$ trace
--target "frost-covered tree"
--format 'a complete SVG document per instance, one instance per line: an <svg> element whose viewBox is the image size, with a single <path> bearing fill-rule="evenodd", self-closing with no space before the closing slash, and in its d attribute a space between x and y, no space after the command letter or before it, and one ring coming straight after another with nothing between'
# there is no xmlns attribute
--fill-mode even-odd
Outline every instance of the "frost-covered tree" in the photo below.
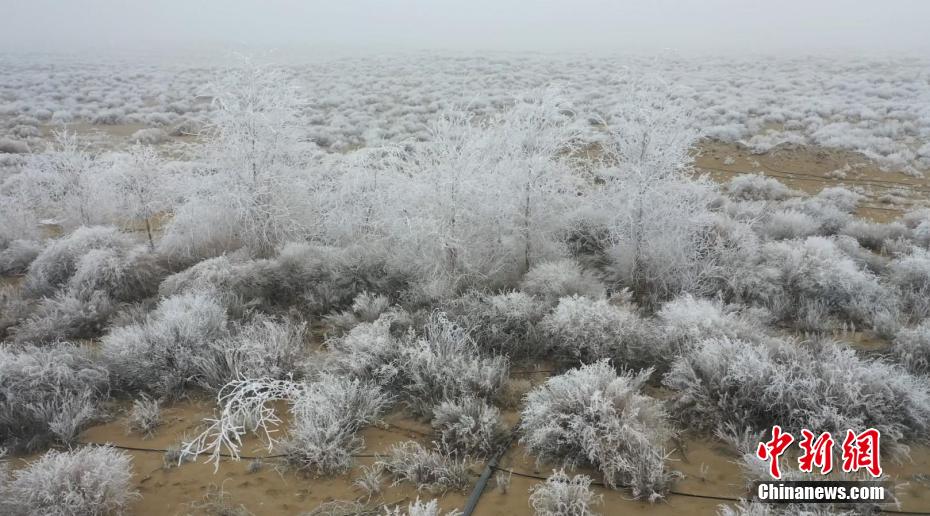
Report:
<svg viewBox="0 0 930 516"><path fill-rule="evenodd" d="M107 188L102 171L106 168L106 160L82 144L75 134L66 132L55 133L55 142L50 151L32 156L23 170L19 195L40 218L51 218L65 228L104 222L111 207L106 194Z"/></svg>
<svg viewBox="0 0 930 516"><path fill-rule="evenodd" d="M122 213L132 221L144 223L150 248L154 250L152 218L167 207L166 190L164 186L166 180L161 169L161 160L152 146L134 145L123 158L114 164L113 185Z"/></svg>
<svg viewBox="0 0 930 516"><path fill-rule="evenodd" d="M203 246L198 240L217 236L231 240L230 245L244 246L256 255L271 255L278 245L303 236L310 221L306 219L309 202L307 175L299 169L307 163L307 153L313 146L300 138L298 117L300 96L282 71L255 66L247 62L244 66L231 70L223 81L211 86L210 91L214 98L211 124L205 131L209 138L204 154L205 166L200 180L172 223L170 245L176 246L185 233L189 234L194 247ZM219 215L220 231L207 227L213 220L197 220L208 211Z"/></svg>
<svg viewBox="0 0 930 516"><path fill-rule="evenodd" d="M613 277L621 284L631 288L637 300L650 304L683 291L700 291L706 281L707 267L702 261L702 253L707 246L703 229L707 224L707 206L714 197L714 191L706 181L690 179L691 150L699 135L692 120L693 107L667 84L657 79L644 79L632 83L624 93L624 98L606 124L605 163L610 165L597 173L605 184L599 200L607 208L594 216L594 220L606 225L604 248L607 252Z"/></svg>

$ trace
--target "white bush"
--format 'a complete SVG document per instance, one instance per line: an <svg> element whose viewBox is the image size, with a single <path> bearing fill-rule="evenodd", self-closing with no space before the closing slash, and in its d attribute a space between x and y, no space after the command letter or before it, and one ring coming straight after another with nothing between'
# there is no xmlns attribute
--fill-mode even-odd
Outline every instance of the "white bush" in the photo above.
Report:
<svg viewBox="0 0 930 516"><path fill-rule="evenodd" d="M215 343L228 335L226 312L214 296L207 292L185 294L163 299L143 323L114 328L102 340L101 350L115 378L117 385L124 389L152 392L160 397L179 395L185 386L200 385L218 388L231 378L222 348ZM218 378L225 379L218 385L211 382Z"/></svg>
<svg viewBox="0 0 930 516"><path fill-rule="evenodd" d="M35 310L26 317L13 329L15 342L38 344L60 340L91 338L97 337L102 333L107 321L114 313L116 309L114 301L102 291L94 291L85 297L79 297L70 293L60 293L52 297L45 297L40 300Z"/></svg>
<svg viewBox="0 0 930 516"><path fill-rule="evenodd" d="M852 349L828 341L799 343L772 339L754 342L724 338L710 338L692 347L675 361L664 379L665 385L679 392L671 411L683 424L696 429L711 429L729 424L763 431L778 423L787 431L799 432L801 428L816 428L839 435L848 428L876 428L881 431L884 445L892 449L905 440L926 438L930 429L930 382L882 361L859 358Z"/></svg>
<svg viewBox="0 0 930 516"><path fill-rule="evenodd" d="M602 496L596 494L591 488L592 479L586 475L581 474L570 477L565 473L564 469L560 469L548 477L545 482L534 485L530 490L529 502L536 516L592 516L597 514L592 507L603 503Z"/></svg>
<svg viewBox="0 0 930 516"><path fill-rule="evenodd" d="M489 357L482 356L476 344L465 329L451 321L442 313L434 313L424 329L425 335L410 342L405 346L398 368L404 382L400 389L402 399L415 414L426 417L430 416L435 405L444 400L454 400L470 395L484 399L489 399L497 395L507 379L509 370L507 360L501 356Z"/></svg>
<svg viewBox="0 0 930 516"><path fill-rule="evenodd" d="M897 362L910 371L916 374L930 375L930 321L924 321L913 328L902 328L895 337L891 351Z"/></svg>
<svg viewBox="0 0 930 516"><path fill-rule="evenodd" d="M618 374L607 361L600 361L551 378L528 394L521 415L521 441L538 460L563 464L570 467L588 464L602 472L605 484L615 489L629 485L635 498L645 497L652 501L661 498L670 486L673 476L665 467L665 444L674 434L661 403L639 392L652 371L647 369L636 375L628 373Z"/></svg>
<svg viewBox="0 0 930 516"><path fill-rule="evenodd" d="M33 260L38 256L42 249L41 243L30 240L24 240L18 239L11 242L4 248L0 252L0 276L5 275L19 275L25 273Z"/></svg>
<svg viewBox="0 0 930 516"><path fill-rule="evenodd" d="M905 239L910 236L909 232L905 226L899 222L883 223L877 223L858 220L852 220L840 230L841 234L855 238L863 247L877 251L881 251L889 241L899 239Z"/></svg>
<svg viewBox="0 0 930 516"><path fill-rule="evenodd" d="M109 388L107 371L95 363L88 351L70 344L60 343L39 348L28 346L19 349L0 347L0 446L29 449L40 446L57 434L64 437L72 437L81 425L88 422L88 406L94 402L106 398Z"/></svg>
<svg viewBox="0 0 930 516"><path fill-rule="evenodd" d="M685 295L663 305L656 315L658 320L663 337L673 342L684 344L696 343L711 337L723 337L752 339L764 336L764 322L757 319L752 315L738 312L718 301L696 298L690 295Z"/></svg>
<svg viewBox="0 0 930 516"><path fill-rule="evenodd" d="M541 357L548 350L540 339L542 332L538 325L550 308L549 304L523 292L509 292L493 295L487 295L476 292L470 292L446 305L451 317L470 329L476 342L482 349L494 354L506 355L512 360L524 360Z"/></svg>
<svg viewBox="0 0 930 516"><path fill-rule="evenodd" d="M873 274L861 269L830 240L822 237L810 237L802 241L769 242L761 248L761 264L764 277L760 283L748 293L757 302L770 309L778 319L806 329L822 330L829 327L831 316L855 323L875 327L880 325L882 316L888 316L894 307L888 305L894 299Z"/></svg>
<svg viewBox="0 0 930 516"><path fill-rule="evenodd" d="M471 484L472 477L467 458L446 454L439 450L431 450L414 441L407 441L393 445L388 458L377 463L380 467L394 478L394 483L407 482L414 484L418 490L428 490L432 492L443 492L449 490L463 490Z"/></svg>
<svg viewBox="0 0 930 516"><path fill-rule="evenodd" d="M132 470L131 457L124 452L108 447L84 447L79 449L63 452L52 450L22 469L15 470L6 485L0 485L0 507L12 514L62 516L120 514L127 510L131 501L138 496L131 484Z"/></svg>
<svg viewBox="0 0 930 516"><path fill-rule="evenodd" d="M51 295L60 287L67 283L75 272L81 259L91 250L129 250L133 245L131 238L113 227L95 226L93 227L80 227L68 236L51 241L29 266L24 286L25 290L32 296L39 297Z"/></svg>
<svg viewBox="0 0 930 516"><path fill-rule="evenodd" d="M211 424L202 433L184 445L183 454L208 454L217 467L222 453L228 452L238 459L243 435L255 431L266 441L270 451L280 442L271 435L281 422L273 404L283 400L290 404L291 428L285 440L280 443L288 463L300 470L329 474L346 471L351 465L353 456L363 445L363 440L356 435L361 428L376 421L393 400L372 382L330 375L323 375L315 382L296 382L291 380L247 379L234 380L222 388L217 395L220 412L216 418L206 420Z"/></svg>
<svg viewBox="0 0 930 516"><path fill-rule="evenodd" d="M554 305L562 297L577 295L593 299L599 299L605 297L605 290L603 285L596 277L585 271L573 260L562 260L551 262L546 262L536 265L527 272L520 284L520 289L528 294L541 298Z"/></svg>
<svg viewBox="0 0 930 516"><path fill-rule="evenodd" d="M436 499L421 502L419 496L415 501L410 503L404 511L400 506L389 509L385 509L384 516L441 516L441 512L438 503ZM461 514L458 510L454 510L446 513L446 516L457 516Z"/></svg>
<svg viewBox="0 0 930 516"><path fill-rule="evenodd" d="M887 279L897 290L903 305L902 309L913 321L919 321L930 315L930 252L922 249L914 248L911 253L895 258L888 264Z"/></svg>
<svg viewBox="0 0 930 516"><path fill-rule="evenodd" d="M647 365L660 358L666 349L660 346L661 341L653 338L654 333L649 325L627 306L616 306L605 299L593 300L585 297L574 296L561 299L555 309L541 320L540 327L549 344L552 357L566 364L587 363L609 357L626 366L637 365Z"/></svg>
<svg viewBox="0 0 930 516"><path fill-rule="evenodd" d="M299 470L325 474L341 473L349 469L353 461L352 455L362 449L364 442L357 434L362 428L376 421L391 401L376 384L327 375L307 385L291 403L291 424L287 439L283 444L287 462Z"/></svg>
<svg viewBox="0 0 930 516"><path fill-rule="evenodd" d="M495 453L505 433L501 422L499 410L485 401L474 397L466 397L461 399L443 401L433 411L432 427L438 434L444 449L475 457L489 457Z"/></svg>
<svg viewBox="0 0 930 516"><path fill-rule="evenodd" d="M745 174L733 177L725 186L725 190L733 199L742 200L759 200L780 201L799 194L774 178L768 177L761 174Z"/></svg>
<svg viewBox="0 0 930 516"><path fill-rule="evenodd" d="M820 228L820 224L809 215L798 211L790 210L779 210L770 214L767 220L763 223L759 229L760 234L772 240L780 240L811 236L817 234Z"/></svg>

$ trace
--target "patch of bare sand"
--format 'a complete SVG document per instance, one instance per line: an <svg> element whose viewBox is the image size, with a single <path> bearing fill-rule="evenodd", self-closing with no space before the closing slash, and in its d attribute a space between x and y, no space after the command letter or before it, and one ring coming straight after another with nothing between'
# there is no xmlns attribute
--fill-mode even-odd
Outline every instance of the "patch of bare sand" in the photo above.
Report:
<svg viewBox="0 0 930 516"><path fill-rule="evenodd" d="M353 486L353 481L360 476L362 466L371 465L376 459L372 457L357 457L355 467L344 475L319 478L301 475L283 466L277 458L262 459L262 468L249 473L250 459L222 459L216 472L213 464L206 464L203 457L180 466L166 467L163 453L159 451L126 450L133 456L134 484L142 496L130 509L136 515L201 514L207 511L201 506L208 495L222 488L225 504L230 507L242 506L255 515L298 514L337 500L365 500L363 494ZM202 418L212 416L212 402L207 400L180 402L163 410L163 424L151 439L128 434L124 417L90 428L81 435L82 443L110 443L124 447L163 450L177 445L186 437L194 437L202 427ZM390 415L386 426L366 428L361 434L365 441L363 455L386 454L392 445L407 440L415 440L427 445L429 440L423 435L430 430L427 426L399 415ZM395 486L386 478L382 485L383 493L370 501L369 505L401 503L405 505L419 497L426 500L437 496L445 510L463 506L468 492L449 492L444 494L418 493L415 487L407 484ZM269 456L268 447L253 435L244 440L242 450L243 456L260 457ZM473 475L476 480L482 466L478 464Z"/></svg>
<svg viewBox="0 0 930 516"><path fill-rule="evenodd" d="M867 197L856 213L861 217L881 222L895 220L908 211L927 205L930 198L930 180L926 177L915 177L902 172L881 170L874 162L861 154L855 152L815 147L779 147L762 154L754 154L748 149L738 144L704 141L697 146L695 154L695 166L698 172L705 173L716 181L725 182L740 174L751 173L761 173L777 179L791 188L810 194L815 194L828 187L837 186L862 189Z"/></svg>
<svg viewBox="0 0 930 516"><path fill-rule="evenodd" d="M134 484L143 496L131 507L134 515L203 514L202 504L206 496L222 487L226 506L242 506L256 515L297 514L337 500L366 500L351 482L360 475L362 465L370 465L377 459L370 457L359 457L351 471L343 475L319 478L300 475L284 467L274 458L265 459L259 471L249 472L250 458L238 462L223 458L217 471L201 460L176 467L165 467L162 452L129 450L134 460ZM655 504L631 500L627 490L614 491L601 486L594 487L605 501L598 509L605 515L636 514L648 515L715 514L719 505L730 503L713 497L736 498L748 496L745 478L737 464L735 451L713 438L686 435L673 451L671 467L684 475L666 500ZM84 443L110 443L133 448L166 449L197 433L204 417L212 415L212 400L184 401L163 410L164 423L150 440L127 434L124 416L89 429L80 436ZM528 516L533 513L528 503L529 489L542 480L525 476L547 476L553 465L537 464L522 446L515 445L503 457L499 468L514 471L509 489L503 493L492 476L476 510L477 516L497 515ZM903 510L930 511L930 489L925 473L930 470L930 447L914 447L908 463L892 464L886 460L883 467L896 483ZM392 445L409 439L428 444L431 439L429 425L397 412L387 416L385 426L367 428L361 434L365 441L364 455L387 453ZM462 508L471 489L437 495L417 492L414 486L404 484L393 487L385 477L382 495L370 501L369 505L401 503L405 505L418 497L426 500L437 496L443 509ZM267 446L251 435L244 443L243 456L268 456ZM503 413L507 424L515 424L518 416L513 410ZM578 472L587 473L597 481L601 476L595 471L582 468ZM479 463L472 467L475 481L484 465Z"/></svg>

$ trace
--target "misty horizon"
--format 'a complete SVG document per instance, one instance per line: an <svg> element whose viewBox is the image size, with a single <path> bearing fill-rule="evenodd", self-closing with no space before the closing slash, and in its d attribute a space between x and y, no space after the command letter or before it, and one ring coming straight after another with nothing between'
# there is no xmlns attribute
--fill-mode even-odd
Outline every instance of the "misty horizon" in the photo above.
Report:
<svg viewBox="0 0 930 516"><path fill-rule="evenodd" d="M0 53L172 53L275 49L295 53L368 53L433 50L458 52L516 51L608 53L745 54L840 54L924 56L930 49L930 40L923 25L930 16L930 3L910 0L866 4L844 0L813 2L746 3L733 0L632 2L546 0L529 6L514 2L471 1L433 2L410 0L381 3L368 0L341 3L283 1L182 2L175 0L153 3L118 2L111 0L82 0L71 2L44 0L33 2L9 2L0 21Z"/></svg>

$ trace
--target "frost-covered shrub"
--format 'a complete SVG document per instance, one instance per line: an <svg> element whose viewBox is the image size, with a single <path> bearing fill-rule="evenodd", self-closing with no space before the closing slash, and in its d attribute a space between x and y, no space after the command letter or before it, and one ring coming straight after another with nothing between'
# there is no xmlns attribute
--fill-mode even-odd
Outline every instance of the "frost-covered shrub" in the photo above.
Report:
<svg viewBox="0 0 930 516"><path fill-rule="evenodd" d="M530 490L529 504L533 508L535 516L592 516L597 514L592 507L602 503L602 497L598 495L591 489L592 479L586 475L580 474L570 477L565 472L563 468L552 473L545 482L534 485Z"/></svg>
<svg viewBox="0 0 930 516"><path fill-rule="evenodd" d="M656 315L660 332L663 338L680 345L699 342L707 338L718 337L742 338L750 340L764 336L764 323L750 314L735 311L733 307L724 306L720 301L697 298L690 295L685 295L663 305Z"/></svg>
<svg viewBox="0 0 930 516"><path fill-rule="evenodd" d="M30 264L38 255L42 251L42 246L37 242L30 240L20 240L11 241L4 249L0 250L0 276L5 275L18 275L26 272Z"/></svg>
<svg viewBox="0 0 930 516"><path fill-rule="evenodd" d="M353 455L363 448L363 440L356 435L363 427L375 422L390 403L391 399L374 383L328 375L324 375L317 381L307 384L291 402L291 423L287 439L282 445L288 463L299 470L327 475L344 472L351 467Z"/></svg>
<svg viewBox="0 0 930 516"><path fill-rule="evenodd" d="M797 198L786 201L783 204L784 209L796 211L803 213L811 217L819 226L819 234L824 235L832 235L837 233L843 227L853 219L852 215L842 207L838 206L832 202L820 198L816 196L811 198Z"/></svg>
<svg viewBox="0 0 930 516"><path fill-rule="evenodd" d="M408 280L405 275L391 268L381 259L356 249L339 249L303 244L288 244L275 258L250 261L234 267L230 281L230 289L246 301L254 301L267 308L299 306L314 314L324 314L336 309L348 308L357 295L364 292L374 294L395 295L404 290Z"/></svg>
<svg viewBox="0 0 930 516"><path fill-rule="evenodd" d="M565 364L589 363L604 358L611 358L626 366L650 365L668 350L662 346L662 342L654 338L654 332L651 326L627 306L616 306L606 299L593 300L585 297L574 296L561 299L553 311L542 319L540 327L548 343L551 356Z"/></svg>
<svg viewBox="0 0 930 516"><path fill-rule="evenodd" d="M392 398L386 394L373 382L327 374L323 374L314 382L295 381L288 379L236 379L221 388L217 395L220 412L202 433L184 445L182 455L208 454L217 465L223 453L227 451L235 458L239 457L243 434L256 432L266 440L270 451L280 442L271 435L282 421L275 411L275 402L283 401L290 404L291 426L286 438L280 445L288 463L300 470L326 474L342 472L351 467L352 455L364 445L357 433L362 427L377 421L381 414L392 402Z"/></svg>
<svg viewBox="0 0 930 516"><path fill-rule="evenodd" d="M890 283L896 287L902 303L902 311L915 321L919 321L930 315L930 252L922 249L914 248L911 253L894 259L889 263L886 277Z"/></svg>
<svg viewBox="0 0 930 516"><path fill-rule="evenodd" d="M466 397L461 399L443 401L433 411L432 426L439 436L444 449L475 457L489 457L496 451L505 433L502 427L499 410L484 400L473 397Z"/></svg>
<svg viewBox="0 0 930 516"><path fill-rule="evenodd" d="M418 490L427 490L433 492L443 492L449 490L463 490L471 484L472 475L467 458L462 458L444 453L437 449L429 449L414 441L406 441L392 446L389 457L377 463L385 471L394 478L394 483L407 482L416 485Z"/></svg>
<svg viewBox="0 0 930 516"><path fill-rule="evenodd" d="M397 395L416 415L431 418L434 406L445 400L455 400L468 396L489 399L495 396L507 380L508 366L506 359L500 356L484 357L465 328L448 319L444 313L438 312L430 316L423 329L423 335L419 336L411 331L395 337L392 333L392 326L399 314L393 313L385 314L373 323L360 323L345 335L327 340L327 345L332 351L325 359L322 369L338 374L375 381Z"/></svg>
<svg viewBox="0 0 930 516"><path fill-rule="evenodd" d="M133 247L132 238L113 227L95 226L91 227L80 227L67 236L51 241L29 266L24 286L25 291L35 297L48 296L67 283L75 273L81 260L91 251L96 250L124 251Z"/></svg>
<svg viewBox="0 0 930 516"><path fill-rule="evenodd" d="M811 236L817 234L820 228L820 224L809 215L798 211L790 210L780 210L772 213L769 216L759 229L760 234L772 240L779 240Z"/></svg>
<svg viewBox="0 0 930 516"><path fill-rule="evenodd" d="M0 286L0 343L6 338L12 329L31 314L35 305L35 301L30 299L24 298L20 289L11 285Z"/></svg>
<svg viewBox="0 0 930 516"><path fill-rule="evenodd" d="M770 310L777 319L807 329L821 330L830 323L829 317L839 317L848 321L873 327L879 325L885 316L892 318L894 307L888 304L893 300L887 289L882 286L874 275L861 269L830 240L822 237L810 237L802 241L767 242L761 249L761 273L763 278L749 294L754 300Z"/></svg>
<svg viewBox="0 0 930 516"><path fill-rule="evenodd" d="M840 230L841 234L853 237L864 247L876 251L880 251L884 248L886 243L890 241L909 237L909 232L905 226L899 222L883 223L877 223L858 220L852 220Z"/></svg>
<svg viewBox="0 0 930 516"><path fill-rule="evenodd" d="M59 343L39 348L29 346L20 348L0 347L0 446L28 449L37 448L57 433L67 437L87 421L87 404L106 397L108 392L108 374L105 369L97 365L88 351L68 343ZM68 421L71 416L81 421Z"/></svg>
<svg viewBox="0 0 930 516"><path fill-rule="evenodd" d="M232 330L233 335L222 341L221 346L224 351L225 362L232 376L251 378L284 378L295 374L299 364L306 356L305 340L307 333L307 326L305 322L299 322L288 319L274 319L263 316L256 316L246 324L236 324ZM229 378L220 377L213 380L208 380L209 384L216 385L220 381L225 381Z"/></svg>
<svg viewBox="0 0 930 516"><path fill-rule="evenodd" d="M608 361L599 361L551 378L546 383L528 394L521 416L521 441L539 461L559 463L571 467L577 465L591 465L603 474L605 484L613 488L631 487L636 498L645 497L653 501L661 497L669 489L673 476L665 467L665 444L674 434L667 421L665 410L660 402L639 392L651 374L651 369L635 375L628 373L617 374Z"/></svg>
<svg viewBox="0 0 930 516"><path fill-rule="evenodd" d="M221 348L214 343L228 335L226 312L213 295L207 292L191 294L185 294L163 299L143 323L114 328L102 340L102 353L110 367L117 385L122 389L148 391L161 397L178 395L183 387L197 384L218 388L222 386L207 382L220 378L228 378L228 364Z"/></svg>
<svg viewBox="0 0 930 516"><path fill-rule="evenodd" d="M363 292L356 296L349 310L327 316L325 319L336 331L343 332L347 331L361 322L372 322L376 320L386 311L391 307L391 300L382 295L375 295L367 292Z"/></svg>
<svg viewBox="0 0 930 516"><path fill-rule="evenodd" d="M542 263L531 268L524 277L520 284L520 290L529 294L543 299L553 305L562 297L577 295L593 299L599 299L605 297L605 290L603 284L594 276L590 273L582 270L578 263L573 260L564 260Z"/></svg>
<svg viewBox="0 0 930 516"><path fill-rule="evenodd" d="M129 504L137 495L131 484L132 470L132 458L124 452L108 447L84 447L75 450L63 451L51 450L24 468L14 471L5 486L0 478L0 508L7 514L64 516L121 514L127 509Z"/></svg>
<svg viewBox="0 0 930 516"><path fill-rule="evenodd" d="M835 245L841 250L859 266L875 274L880 274L884 272L889 262L887 257L864 248L859 243L855 238L843 235L839 235L834 238Z"/></svg>
<svg viewBox="0 0 930 516"><path fill-rule="evenodd" d="M913 328L903 328L895 335L891 352L897 362L910 371L916 374L930 375L930 321L925 320Z"/></svg>
<svg viewBox="0 0 930 516"><path fill-rule="evenodd" d="M355 326L345 335L327 339L326 344L331 352L322 357L324 362L320 369L355 378L372 379L383 385L398 389L403 383L401 364L401 358L404 352L402 342L392 335L391 328L394 318L390 313L371 323L361 323Z"/></svg>
<svg viewBox="0 0 930 516"><path fill-rule="evenodd" d="M491 353L506 355L512 360L517 360L538 357L547 350L540 340L541 334L539 323L550 309L549 304L523 292L509 292L493 295L471 292L448 304L447 309L451 317L470 329L476 342L482 349Z"/></svg>
<svg viewBox="0 0 930 516"><path fill-rule="evenodd" d="M852 349L828 341L799 343L776 339L754 342L724 338L710 338L690 348L674 362L671 369L665 376L664 384L679 392L671 411L682 423L696 429L708 429L733 425L760 430L770 429L773 424L781 425L786 431L799 432L801 428L817 428L837 435L849 428L875 427L881 431L884 445L895 448L902 440L925 439L930 431L930 383L927 379L913 376L901 368L881 361L859 358Z"/></svg>
<svg viewBox="0 0 930 516"><path fill-rule="evenodd" d="M87 252L77 260L74 272L67 284L68 291L78 297L85 298L92 296L95 291L102 292L117 301L130 302L153 296L156 292L159 284L166 273L164 269L158 264L154 255L148 252L144 246L138 246L126 251L110 249L94 249Z"/></svg>
<svg viewBox="0 0 930 516"><path fill-rule="evenodd" d="M0 154L24 154L29 153L29 146L24 142L7 138L0 138Z"/></svg>
<svg viewBox="0 0 930 516"><path fill-rule="evenodd" d="M784 200L797 194L798 193L790 189L776 179L759 174L747 174L736 176L729 181L725 187L726 192L734 199L741 200L760 200L779 201Z"/></svg>
<svg viewBox="0 0 930 516"><path fill-rule="evenodd" d="M130 431L143 435L145 437L150 437L162 422L160 403L157 399L153 399L148 397L143 394L139 398L134 400L128 418L127 426Z"/></svg>
<svg viewBox="0 0 930 516"><path fill-rule="evenodd" d="M434 406L444 400L460 399L469 395L488 400L497 395L507 379L509 367L506 358L499 356L483 357L477 345L465 329L451 321L442 313L434 313L424 329L424 336L407 343L404 347L398 368L403 379L403 384L400 388L401 398L415 414L427 417L431 415Z"/></svg>
<svg viewBox="0 0 930 516"><path fill-rule="evenodd" d="M35 310L31 313L14 328L14 340L18 342L41 343L59 340L93 338L101 334L109 317L117 310L114 301L102 291L93 291L83 297L67 292L58 293L53 297L46 297L40 300Z"/></svg>
<svg viewBox="0 0 930 516"><path fill-rule="evenodd" d="M230 288L230 284L233 273L233 263L228 256L224 255L201 261L185 269L170 275L163 279L158 288L158 297L169 297L180 294L213 289L219 291Z"/></svg>
<svg viewBox="0 0 930 516"><path fill-rule="evenodd" d="M400 506L385 510L384 516L441 516L441 512L438 503L436 499L421 502L419 496L415 501L410 503L404 511ZM454 509L445 515L448 516L457 516L462 514Z"/></svg>
<svg viewBox="0 0 930 516"><path fill-rule="evenodd" d="M813 199L818 201L822 201L834 206L843 212L848 213L854 212L861 200L866 197L861 194L842 187L837 186L825 188L818 193Z"/></svg>

